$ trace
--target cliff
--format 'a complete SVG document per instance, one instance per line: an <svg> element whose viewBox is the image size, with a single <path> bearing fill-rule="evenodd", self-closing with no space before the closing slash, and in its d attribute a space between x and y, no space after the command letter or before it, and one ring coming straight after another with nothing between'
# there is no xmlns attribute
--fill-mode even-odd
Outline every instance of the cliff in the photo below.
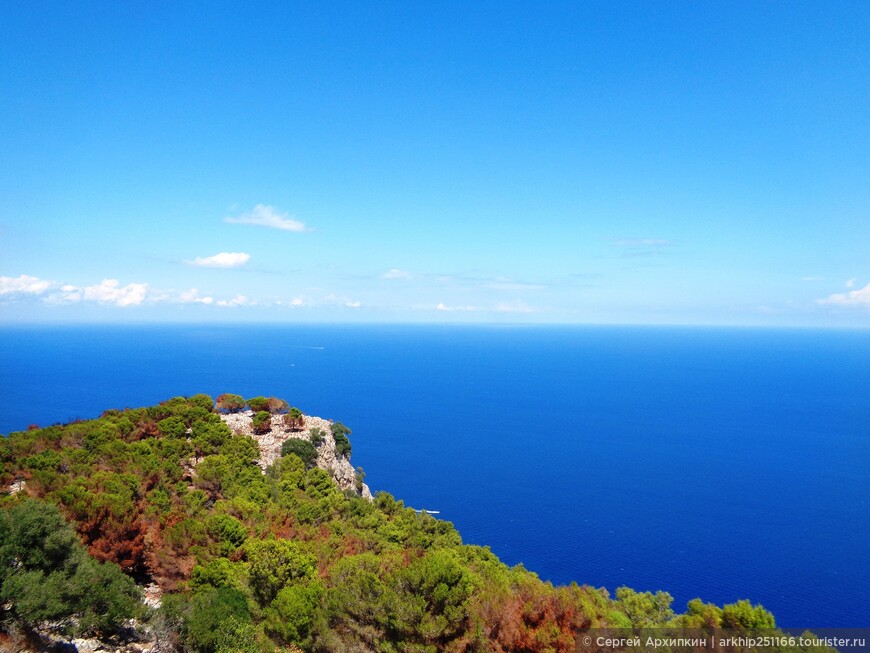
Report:
<svg viewBox="0 0 870 653"><path fill-rule="evenodd" d="M271 429L265 433L256 433L253 428L253 410L225 414L220 417L236 435L247 435L256 440L260 450L258 464L264 471L273 464L281 455L281 449L284 442L294 438L308 441L315 445L317 452L316 466L329 473L341 489L353 491L368 500L372 500L372 495L367 485L363 484L361 490L357 488L356 473L350 462L349 455L336 454L336 443L330 428L333 422L319 417L303 415L304 426L300 429L292 429L285 425L283 415L278 414L271 416ZM312 438L313 429L320 429L324 438L319 442Z"/></svg>

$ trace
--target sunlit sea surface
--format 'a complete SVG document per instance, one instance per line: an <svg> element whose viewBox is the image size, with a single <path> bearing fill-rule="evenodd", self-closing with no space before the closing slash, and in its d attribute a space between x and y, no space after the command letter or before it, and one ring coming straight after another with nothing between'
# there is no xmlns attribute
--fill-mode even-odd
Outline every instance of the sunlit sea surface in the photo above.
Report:
<svg viewBox="0 0 870 653"><path fill-rule="evenodd" d="M508 564L522 563L548 581L671 592L679 612L693 596L721 604L747 597L773 611L781 627L870 627L870 331L655 328L230 326L91 327L0 328L0 433L99 415L104 408L149 405L176 395L232 393L281 396L307 413L340 420L352 428L353 464L363 466L373 491L386 490L413 507L434 510L457 526L466 542L487 545Z"/></svg>

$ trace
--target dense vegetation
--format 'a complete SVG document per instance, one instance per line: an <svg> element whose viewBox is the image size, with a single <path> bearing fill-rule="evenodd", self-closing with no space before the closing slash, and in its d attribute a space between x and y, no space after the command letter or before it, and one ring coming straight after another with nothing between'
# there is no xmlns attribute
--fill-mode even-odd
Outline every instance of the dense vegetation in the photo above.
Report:
<svg viewBox="0 0 870 653"><path fill-rule="evenodd" d="M605 590L582 586L555 587L520 566L507 568L486 548L464 545L451 524L411 510L385 492L368 501L351 491L342 492L327 472L314 466L317 448L331 434L338 455L350 455L349 428L334 422L330 434L317 429L310 439L288 439L279 458L265 473L258 467L259 447L253 438L233 434L219 415L252 407L265 425L273 413L287 412L287 425L302 428L300 417L281 400L223 395L216 402L202 394L145 408L107 411L98 419L14 433L0 440L0 616L6 630L31 631L47 620L72 633L112 634L127 618L135 618L170 648L183 652L290 651L366 651L419 653L441 651L575 651L575 632L580 628L679 625L706 628L774 626L771 614L745 600L722 608L694 600L685 614L675 615L670 595L619 588L613 598ZM160 609L145 610L133 581L157 583L164 592Z"/></svg>
<svg viewBox="0 0 870 653"><path fill-rule="evenodd" d="M99 562L88 554L73 530L66 522L54 505L26 498L0 514L0 600L8 603L8 619L20 626L46 621L58 622L62 630L78 633L111 631L119 628L125 619L142 612L140 593L133 580L124 574L117 565Z"/></svg>

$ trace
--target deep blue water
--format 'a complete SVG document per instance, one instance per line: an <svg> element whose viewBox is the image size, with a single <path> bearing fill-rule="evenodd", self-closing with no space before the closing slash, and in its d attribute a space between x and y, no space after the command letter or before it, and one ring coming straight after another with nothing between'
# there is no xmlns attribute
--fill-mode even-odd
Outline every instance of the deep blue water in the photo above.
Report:
<svg viewBox="0 0 870 653"><path fill-rule="evenodd" d="M53 327L0 329L0 383L5 409L0 415L0 433L98 414L105 408L148 405L176 395L229 393L279 395L308 413L341 420L353 429L353 463L365 467L372 490L387 490L413 507L434 509L456 524L466 542L489 545L506 563L521 563L553 582L670 591L680 612L693 596L720 603L749 598L775 612L779 625L790 627L870 627L870 332L666 328L328 327L175 326L169 327Z"/></svg>

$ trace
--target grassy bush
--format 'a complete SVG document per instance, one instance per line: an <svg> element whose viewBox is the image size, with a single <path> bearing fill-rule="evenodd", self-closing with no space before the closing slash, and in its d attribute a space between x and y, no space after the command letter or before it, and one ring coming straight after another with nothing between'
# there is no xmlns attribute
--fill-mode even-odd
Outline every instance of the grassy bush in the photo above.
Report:
<svg viewBox="0 0 870 653"><path fill-rule="evenodd" d="M268 397L259 396L248 399L248 405L253 412L267 411L272 414L278 414L288 411L288 405L285 400L274 397Z"/></svg>
<svg viewBox="0 0 870 653"><path fill-rule="evenodd" d="M326 433L323 429L316 427L311 429L310 434L310 440L315 446L319 446L325 439Z"/></svg>
<svg viewBox="0 0 870 653"><path fill-rule="evenodd" d="M268 411L268 404L269 400L265 397L261 396L257 396L248 399L247 403L250 409L255 412Z"/></svg>
<svg viewBox="0 0 870 653"><path fill-rule="evenodd" d="M268 433L271 429L271 414L266 411L260 411L253 416L252 423L254 433L259 434Z"/></svg>
<svg viewBox="0 0 870 653"><path fill-rule="evenodd" d="M317 452L313 444L307 440L292 438L283 443L281 451L282 456L293 454L297 455L305 464L307 468L313 467L316 461L317 456Z"/></svg>
<svg viewBox="0 0 870 653"><path fill-rule="evenodd" d="M200 393L189 397L187 401L192 407L198 407L210 412L214 409L215 403L214 399L209 395Z"/></svg>
<svg viewBox="0 0 870 653"><path fill-rule="evenodd" d="M110 634L120 629L124 621L140 613L139 592L132 579L124 575L118 566L110 563L101 563L89 556L73 530L65 521L56 507L38 500L28 499L0 513L0 601L9 604L8 611L13 620L26 629L42 621L60 622L61 627L75 634Z"/></svg>
<svg viewBox="0 0 870 653"><path fill-rule="evenodd" d="M273 414L286 413L289 409L289 405L285 400L274 397L270 397L268 400L268 405L267 410Z"/></svg>
<svg viewBox="0 0 870 653"><path fill-rule="evenodd" d="M330 425L330 428L335 441L336 455L339 456L350 456L351 452L351 445L347 435L351 434L351 430L340 422L335 422Z"/></svg>
<svg viewBox="0 0 870 653"><path fill-rule="evenodd" d="M233 413L242 411L245 407L246 403L244 398L239 395L229 393L225 393L218 396L216 402L216 406L219 411Z"/></svg>
<svg viewBox="0 0 870 653"><path fill-rule="evenodd" d="M235 589L226 587L201 591L190 598L178 594L165 597L160 610L162 621L170 626L168 630L176 635L182 645L180 650L202 653L216 653L257 650L255 632L252 627L250 614L245 597L242 593Z"/></svg>

